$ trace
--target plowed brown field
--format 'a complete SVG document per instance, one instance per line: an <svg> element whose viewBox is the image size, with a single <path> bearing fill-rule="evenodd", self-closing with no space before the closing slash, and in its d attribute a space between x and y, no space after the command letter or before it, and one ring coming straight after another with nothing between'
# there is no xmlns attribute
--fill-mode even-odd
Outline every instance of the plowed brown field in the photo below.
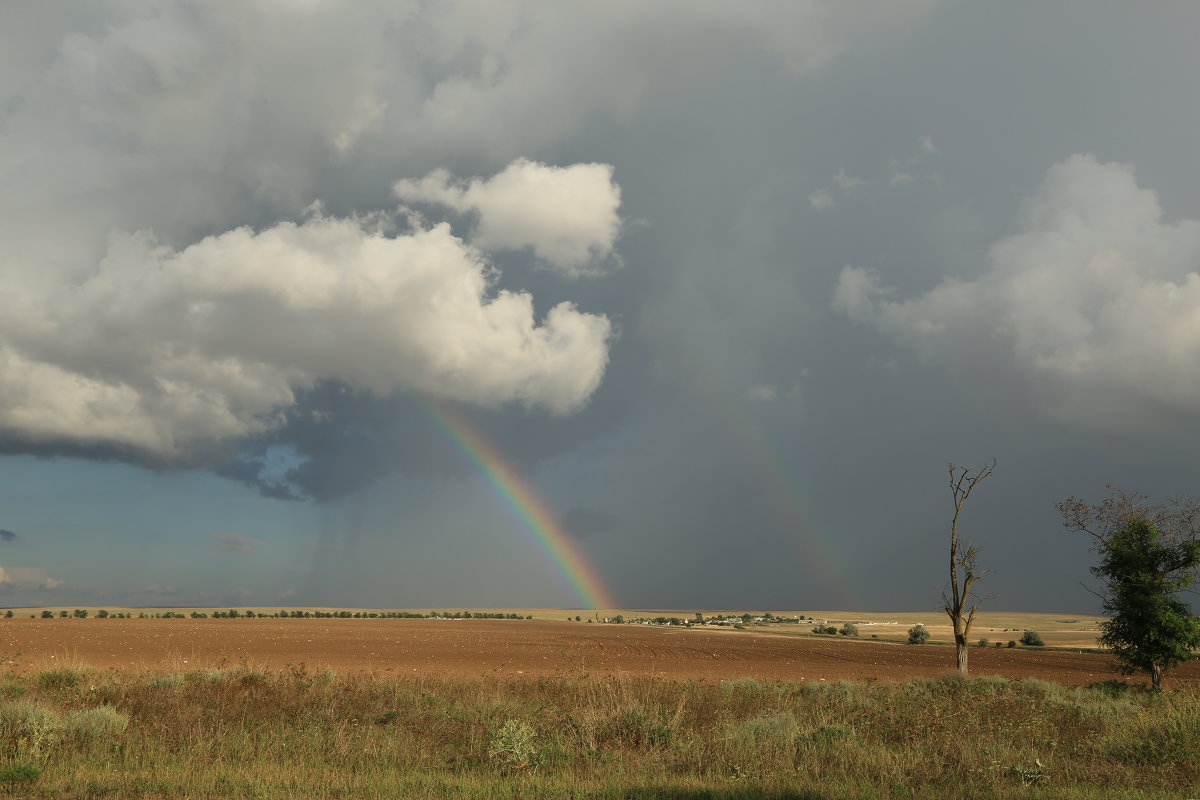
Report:
<svg viewBox="0 0 1200 800"><path fill-rule="evenodd" d="M180 671L245 663L272 668L298 663L340 671L403 674L546 674L568 671L714 680L743 677L805 681L830 680L892 680L915 676L940 676L952 670L954 653L950 648L737 631L680 630L632 625L585 624L534 620L335 619L16 619L0 621L0 647L17 669L40 669L56 663L166 671ZM1108 669L1112 659L1102 654L1022 649L971 649L972 673L1042 678L1068 684L1085 684L1117 677ZM1193 662L1170 674L1170 681L1200 682L1200 664Z"/></svg>

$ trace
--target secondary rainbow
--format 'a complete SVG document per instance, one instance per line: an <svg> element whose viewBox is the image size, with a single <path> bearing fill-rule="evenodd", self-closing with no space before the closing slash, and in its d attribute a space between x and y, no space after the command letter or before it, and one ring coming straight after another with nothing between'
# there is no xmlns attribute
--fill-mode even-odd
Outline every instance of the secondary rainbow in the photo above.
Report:
<svg viewBox="0 0 1200 800"><path fill-rule="evenodd" d="M798 496L802 483L768 440L758 422L745 407L744 398L739 398L726 382L719 380L710 365L710 360L695 353L693 348L684 343L671 351L673 363L680 367L693 393L714 422L711 428L740 459L754 478L754 482L773 508L777 519L793 533L795 545L805 547L804 559L816 561L816 568L811 571L823 584L823 588L830 603L845 608L861 607L861 600L853 590L852 574L846 561L834 546L833 537L823 532L809 522L808 515Z"/></svg>
<svg viewBox="0 0 1200 800"><path fill-rule="evenodd" d="M583 558L568 532L536 491L509 462L490 440L466 418L445 404L430 400L423 403L431 418L450 442L484 477L495 494L514 514L534 539L540 551L559 579L577 598L582 606L591 609L616 608L616 604L597 574Z"/></svg>

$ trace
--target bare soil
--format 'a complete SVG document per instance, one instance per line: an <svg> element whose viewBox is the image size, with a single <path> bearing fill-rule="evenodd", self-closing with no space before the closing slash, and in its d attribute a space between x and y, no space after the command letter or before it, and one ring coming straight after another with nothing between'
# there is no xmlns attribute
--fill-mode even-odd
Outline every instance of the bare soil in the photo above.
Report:
<svg viewBox="0 0 1200 800"><path fill-rule="evenodd" d="M769 680L894 680L917 676L937 677L952 671L954 658L950 647L739 631L684 630L633 625L611 625L532 620L343 619L23 619L0 620L0 650L12 669L41 669L58 664L157 671L179 671L244 664L274 668L301 663L345 673L538 675L568 672L659 676L684 679L717 680L746 677ZM1018 648L971 648L972 674L1040 678L1067 684L1086 684L1120 677L1110 670L1111 658L1103 654ZM1169 683L1200 682L1200 664L1192 662L1170 673Z"/></svg>

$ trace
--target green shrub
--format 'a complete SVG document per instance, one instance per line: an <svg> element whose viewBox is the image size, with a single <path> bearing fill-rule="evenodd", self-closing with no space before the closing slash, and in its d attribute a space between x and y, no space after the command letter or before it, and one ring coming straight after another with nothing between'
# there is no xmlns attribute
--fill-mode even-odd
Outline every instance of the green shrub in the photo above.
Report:
<svg viewBox="0 0 1200 800"><path fill-rule="evenodd" d="M81 671L68 667L63 667L55 669L43 671L37 677L36 681L38 688L47 691L70 689L77 687L82 681L84 676Z"/></svg>
<svg viewBox="0 0 1200 800"><path fill-rule="evenodd" d="M1030 630L1025 630L1020 640L1022 645L1039 647L1044 646L1044 642L1036 631Z"/></svg>
<svg viewBox="0 0 1200 800"><path fill-rule="evenodd" d="M172 688L182 686L185 681L185 676L177 672L172 674L162 675L154 677L150 682L150 687L157 689Z"/></svg>
<svg viewBox="0 0 1200 800"><path fill-rule="evenodd" d="M0 783L7 784L25 784L35 782L42 773L42 769L35 764L25 760L19 760L0 767Z"/></svg>
<svg viewBox="0 0 1200 800"><path fill-rule="evenodd" d="M539 757L536 741L537 733L529 724L521 720L510 719L499 729L491 732L487 753L489 758L506 768L528 774L538 767Z"/></svg>
<svg viewBox="0 0 1200 800"><path fill-rule="evenodd" d="M858 636L859 632L857 627L848 621L842 627L839 632L843 636Z"/></svg>
<svg viewBox="0 0 1200 800"><path fill-rule="evenodd" d="M930 635L926 628L922 624L917 624L908 630L908 636L907 643L917 645L926 643L929 639Z"/></svg>
<svg viewBox="0 0 1200 800"><path fill-rule="evenodd" d="M129 719L114 707L106 704L93 708L72 710L67 712L63 721L64 734L79 742L88 742L117 734L123 732L128 725Z"/></svg>
<svg viewBox="0 0 1200 800"><path fill-rule="evenodd" d="M978 647L982 648L986 648L990 646L990 641L986 638L980 638L978 642Z"/></svg>
<svg viewBox="0 0 1200 800"><path fill-rule="evenodd" d="M1007 647L1010 648L1014 648L1017 646L1017 642L1013 640L1009 640L1007 643Z"/></svg>
<svg viewBox="0 0 1200 800"><path fill-rule="evenodd" d="M16 752L25 758L39 759L60 740L64 722L58 712L45 706L29 701L16 701L0 706L0 736L12 743Z"/></svg>

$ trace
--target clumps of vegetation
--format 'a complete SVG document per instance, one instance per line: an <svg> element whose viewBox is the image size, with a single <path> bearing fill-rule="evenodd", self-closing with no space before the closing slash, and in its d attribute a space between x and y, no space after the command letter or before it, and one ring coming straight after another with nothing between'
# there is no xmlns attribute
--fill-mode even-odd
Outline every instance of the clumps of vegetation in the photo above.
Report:
<svg viewBox="0 0 1200 800"><path fill-rule="evenodd" d="M840 635L850 637L857 637L859 633L858 627L847 621L838 632Z"/></svg>
<svg viewBox="0 0 1200 800"><path fill-rule="evenodd" d="M36 679L38 688L45 691L67 690L76 688L84 679L84 671L70 667L63 667L44 671L37 674Z"/></svg>
<svg viewBox="0 0 1200 800"><path fill-rule="evenodd" d="M111 705L104 704L93 707L60 710L52 705L34 700L21 700L0 704L0 737L10 743L10 750L22 758L36 761L49 755L50 751L63 742L79 746L122 732L128 724L128 718Z"/></svg>
<svg viewBox="0 0 1200 800"><path fill-rule="evenodd" d="M540 760L536 744L537 732L533 727L523 720L510 719L500 728L491 733L487 752L488 758L510 770L528 774L537 768Z"/></svg>
<svg viewBox="0 0 1200 800"><path fill-rule="evenodd" d="M89 671L76 683L46 680L43 673L6 675L9 684L23 688L0 701L0 790L23 796L138 798L149 796L229 797L307 796L496 798L513 797L612 800L628 797L792 798L954 796L998 800L1050 788L1065 798L1184 797L1200 780L1200 695L1195 688L1157 694L1107 682L1092 688L1069 688L1042 681L986 677L860 684L841 682L792 683L744 678L720 683L566 673L553 676L423 676L340 675L293 665L275 672L248 666L162 675Z"/></svg>
<svg viewBox="0 0 1200 800"><path fill-rule="evenodd" d="M404 611L352 611L344 610L332 611L292 609L275 612L257 612L251 609L231 609L208 612L191 610L187 615L180 611L138 612L137 619L210 619L296 619L300 618L327 619L484 619L532 620L534 616L505 612L458 611L450 612L435 611L427 613ZM84 619L90 617L87 609L61 610L57 612L47 609L41 611L40 617L44 619L65 618ZM95 614L96 619L131 619L133 615L127 612L111 612L99 609ZM11 619L15 615L9 610L4 612L3 617Z"/></svg>
<svg viewBox="0 0 1200 800"><path fill-rule="evenodd" d="M1036 647L1041 647L1045 644L1038 632L1031 630L1025 630L1020 641L1022 645Z"/></svg>
<svg viewBox="0 0 1200 800"><path fill-rule="evenodd" d="M185 683L185 676L178 673L173 673L155 677L150 681L150 686L154 688L165 689L173 688L181 686Z"/></svg>
<svg viewBox="0 0 1200 800"><path fill-rule="evenodd" d="M191 610L187 613L173 610L136 613L138 619L355 619L478 619L532 620L534 615L522 615L514 612L446 611L417 612L411 611L371 611L286 609L272 612L250 609L229 609L212 611ZM707 617L699 611L692 617L661 616L629 618L619 614L603 619L596 613L591 619L578 615L567 616L565 620L577 622L691 627L701 625L710 625L734 627L773 625L784 623L798 623L810 618L800 615L789 617L777 616L771 612L730 614L717 614ZM41 612L41 618L88 618L89 611L84 609L53 611L48 609ZM135 617L133 613L96 610L94 617L101 619L127 619ZM4 613L5 617L12 618L14 613L10 610Z"/></svg>
<svg viewBox="0 0 1200 800"><path fill-rule="evenodd" d="M928 631L922 624L917 624L910 628L908 632L907 644L918 645L928 643L930 636Z"/></svg>
<svg viewBox="0 0 1200 800"><path fill-rule="evenodd" d="M17 759L10 762L0 768L0 783L9 786L16 784L27 784L36 781L42 773L41 767L29 761Z"/></svg>

